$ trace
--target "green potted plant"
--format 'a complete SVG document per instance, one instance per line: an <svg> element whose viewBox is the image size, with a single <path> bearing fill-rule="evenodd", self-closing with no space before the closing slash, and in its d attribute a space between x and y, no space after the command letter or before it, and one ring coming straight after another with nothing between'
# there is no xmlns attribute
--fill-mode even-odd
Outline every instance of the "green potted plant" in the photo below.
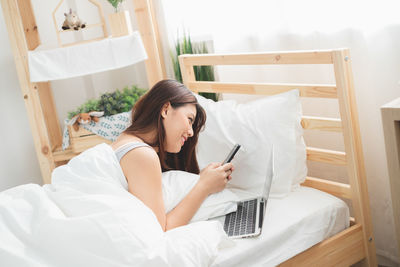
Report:
<svg viewBox="0 0 400 267"><path fill-rule="evenodd" d="M111 33L112 37L117 37L131 34L132 32L132 26L129 13L127 10L121 11L121 5L124 0L107 0L114 8L115 12L108 15L110 25Z"/></svg>
<svg viewBox="0 0 400 267"><path fill-rule="evenodd" d="M100 96L99 99L90 99L80 106L75 110L68 113L68 119L70 119L77 115L81 113L87 113L93 111L103 111L105 116L111 116L119 113L126 112L131 110L133 106L140 97L145 94L146 90L133 85L131 88L126 87L121 91L117 89L116 91L109 93L105 93Z"/></svg>
<svg viewBox="0 0 400 267"><path fill-rule="evenodd" d="M171 56L173 64L175 77L176 80L182 82L182 78L178 56L184 54L204 54L209 53L205 42L201 42L193 46L189 33L187 36L184 32L182 40L178 37L175 46L175 51L171 52ZM194 66L195 77L197 81L215 81L214 70L213 66ZM205 97L213 100L218 102L218 94L214 93L198 93Z"/></svg>

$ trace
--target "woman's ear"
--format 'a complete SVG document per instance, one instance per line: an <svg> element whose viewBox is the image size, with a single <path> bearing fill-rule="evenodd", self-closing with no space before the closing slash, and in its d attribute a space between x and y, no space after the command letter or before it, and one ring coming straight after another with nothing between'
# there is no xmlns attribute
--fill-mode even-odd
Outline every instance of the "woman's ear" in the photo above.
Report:
<svg viewBox="0 0 400 267"><path fill-rule="evenodd" d="M161 110L161 116L165 119L167 117L169 110L171 107L171 106L170 102L168 102L164 104Z"/></svg>

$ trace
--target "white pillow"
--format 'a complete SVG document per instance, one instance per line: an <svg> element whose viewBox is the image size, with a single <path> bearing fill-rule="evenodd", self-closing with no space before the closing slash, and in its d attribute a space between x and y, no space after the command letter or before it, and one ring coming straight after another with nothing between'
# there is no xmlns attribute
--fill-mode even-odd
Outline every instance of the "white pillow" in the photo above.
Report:
<svg viewBox="0 0 400 267"><path fill-rule="evenodd" d="M162 173L163 196L166 213L167 213L177 206L191 190L199 180L200 176L189 172L173 170ZM207 220L207 219L224 215L228 213L236 211L238 198L235 194L228 189L222 191L211 195L207 197L191 220L191 222Z"/></svg>
<svg viewBox="0 0 400 267"><path fill-rule="evenodd" d="M242 146L232 162L235 167L229 186L261 195L268 170L272 145L274 146L274 176L269 197L283 197L291 191L292 183L297 184L303 181L307 172L306 163L306 154L300 122L301 118L301 106L298 90L293 90L288 92L255 100L244 104L237 104L236 101L230 100L215 102L198 95L196 96L200 104L206 111L207 119L204 131L200 132L197 150L197 158L201 170L211 162L222 162L236 142Z"/></svg>

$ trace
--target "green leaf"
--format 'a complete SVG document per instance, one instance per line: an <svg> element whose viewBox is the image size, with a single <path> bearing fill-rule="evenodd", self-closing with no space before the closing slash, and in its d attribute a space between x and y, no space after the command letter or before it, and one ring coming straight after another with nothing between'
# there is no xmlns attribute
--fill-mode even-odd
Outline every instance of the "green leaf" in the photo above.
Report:
<svg viewBox="0 0 400 267"><path fill-rule="evenodd" d="M197 46L193 45L189 32L187 35L183 30L183 37L179 39L179 32L178 30L177 38L174 51L170 51L170 55L172 60L175 78L178 81L182 83L182 76L180 68L179 60L178 59L179 55L186 54L204 54L209 53L205 42L200 42ZM214 70L213 66L194 66L194 69L196 80L201 81L215 81ZM214 93L201 93L200 94L217 102L218 95Z"/></svg>
<svg viewBox="0 0 400 267"><path fill-rule="evenodd" d="M140 97L146 93L145 89L138 88L137 86L133 85L130 89L127 85L121 92L118 88L113 92L109 93L105 93L100 96L99 99L90 99L80 106L74 111L68 112L68 118L70 119L74 116L80 113L94 111L104 111L106 116L119 113L124 112L131 110L133 106Z"/></svg>

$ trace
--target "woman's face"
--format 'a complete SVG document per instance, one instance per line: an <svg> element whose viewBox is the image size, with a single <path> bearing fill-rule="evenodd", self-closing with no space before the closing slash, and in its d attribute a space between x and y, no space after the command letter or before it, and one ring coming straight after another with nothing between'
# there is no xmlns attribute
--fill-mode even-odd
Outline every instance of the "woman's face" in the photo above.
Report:
<svg viewBox="0 0 400 267"><path fill-rule="evenodd" d="M195 119L196 115L196 108L194 104L187 104L183 106L177 108L173 108L168 102L163 108L161 115L162 115L166 134L165 147L165 151L172 153L178 153L181 149L187 139L193 136L193 130L192 125Z"/></svg>

